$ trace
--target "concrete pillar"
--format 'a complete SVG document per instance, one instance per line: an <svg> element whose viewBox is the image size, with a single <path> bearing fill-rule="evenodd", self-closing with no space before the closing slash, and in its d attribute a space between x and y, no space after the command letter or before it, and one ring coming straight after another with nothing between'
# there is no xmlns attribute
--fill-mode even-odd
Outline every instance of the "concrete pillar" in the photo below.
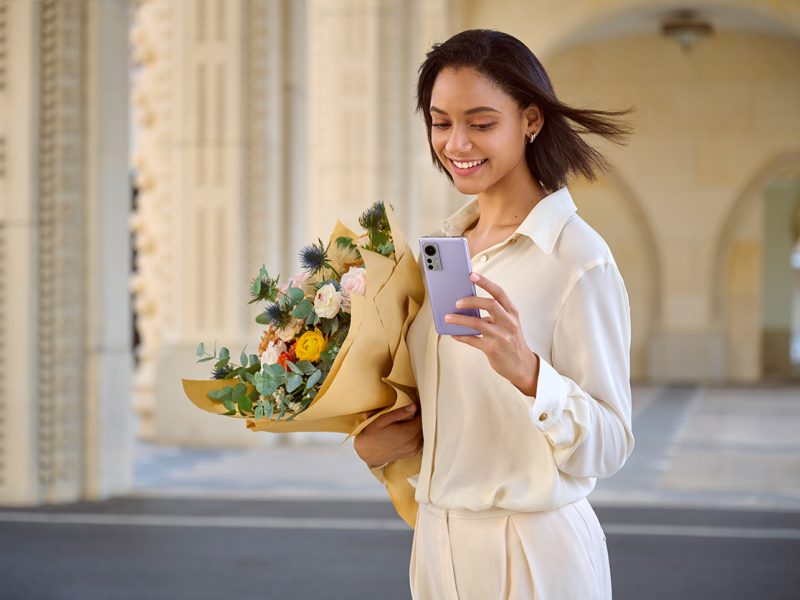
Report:
<svg viewBox="0 0 800 600"><path fill-rule="evenodd" d="M130 304L125 282L129 266L129 247L126 229L129 192L127 173L127 51L128 3L124 0L96 2L77 0L22 2L0 0L0 153L0 370L4 382L0 400L0 503L30 504L100 498L129 489L132 477L130 445Z"/></svg>
<svg viewBox="0 0 800 600"><path fill-rule="evenodd" d="M143 1L137 9L132 37L138 72L133 98L137 113L138 139L134 162L140 191L138 208L131 221L138 254L132 281L141 336L135 388L135 405L140 418L140 437L154 441L198 445L251 445L269 441L269 436L254 436L238 421L211 417L193 407L182 393L180 378L209 378L209 363L196 364L194 349L201 340L211 350L215 341L237 357L245 344L253 352L261 334L254 318L264 307L248 305L250 282L264 262L272 273L286 275L301 237L306 193L302 179L304 147L304 3L279 0L175 0L168 2Z"/></svg>

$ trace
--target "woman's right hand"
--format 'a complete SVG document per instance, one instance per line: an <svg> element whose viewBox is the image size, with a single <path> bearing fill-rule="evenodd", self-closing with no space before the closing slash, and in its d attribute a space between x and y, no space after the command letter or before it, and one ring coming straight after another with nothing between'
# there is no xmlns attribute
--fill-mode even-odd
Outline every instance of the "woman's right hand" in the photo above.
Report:
<svg viewBox="0 0 800 600"><path fill-rule="evenodd" d="M416 403L408 406L389 411L376 419L361 431L354 439L354 448L361 459L371 468L395 461L399 459L416 455L422 447L423 440L421 418L417 413L418 409Z"/></svg>

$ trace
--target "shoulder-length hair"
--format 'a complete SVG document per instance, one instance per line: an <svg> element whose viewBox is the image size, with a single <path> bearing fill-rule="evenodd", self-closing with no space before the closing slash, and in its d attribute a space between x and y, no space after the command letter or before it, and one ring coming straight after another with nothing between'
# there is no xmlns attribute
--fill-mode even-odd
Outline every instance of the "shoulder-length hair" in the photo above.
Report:
<svg viewBox="0 0 800 600"><path fill-rule="evenodd" d="M546 190L553 191L564 186L571 175L579 173L591 181L596 179L596 170L609 170L609 165L603 156L583 140L580 134L590 133L596 134L621 144L632 131L630 125L620 118L630 113L632 109L609 111L575 108L558 101L548 75L540 62L529 48L518 39L506 33L484 29L465 30L432 47L418 71L417 96L417 112L421 112L425 121L430 149L434 164L452 181L452 177L444 165L440 162L431 142L432 118L429 111L433 86L438 74L445 68L471 67L491 80L516 101L521 110L533 104L542 112L544 123L533 144L526 144L526 161L532 173Z"/></svg>

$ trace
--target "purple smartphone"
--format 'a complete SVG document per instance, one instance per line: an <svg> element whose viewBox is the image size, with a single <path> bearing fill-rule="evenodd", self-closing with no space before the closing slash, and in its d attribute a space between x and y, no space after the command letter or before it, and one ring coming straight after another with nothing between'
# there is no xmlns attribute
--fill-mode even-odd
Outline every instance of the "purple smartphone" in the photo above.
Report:
<svg viewBox="0 0 800 600"><path fill-rule="evenodd" d="M467 241L462 237L424 237L419 239L422 261L426 284L436 330L441 335L481 335L477 330L459 325L445 323L444 318L446 314L456 313L480 318L479 309L456 309L455 304L458 299L478 295L475 286L469 279L472 270Z"/></svg>

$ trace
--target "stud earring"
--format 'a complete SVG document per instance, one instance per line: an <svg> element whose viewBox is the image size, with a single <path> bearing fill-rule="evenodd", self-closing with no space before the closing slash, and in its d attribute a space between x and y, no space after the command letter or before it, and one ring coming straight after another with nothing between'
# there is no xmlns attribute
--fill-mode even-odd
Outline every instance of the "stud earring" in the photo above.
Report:
<svg viewBox="0 0 800 600"><path fill-rule="evenodd" d="M535 139L538 132L535 131L531 134L529 143L532 143Z"/></svg>

